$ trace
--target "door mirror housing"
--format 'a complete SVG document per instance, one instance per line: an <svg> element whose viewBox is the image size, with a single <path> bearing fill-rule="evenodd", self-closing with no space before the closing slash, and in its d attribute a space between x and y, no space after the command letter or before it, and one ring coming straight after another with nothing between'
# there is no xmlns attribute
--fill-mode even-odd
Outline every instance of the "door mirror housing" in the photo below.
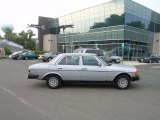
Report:
<svg viewBox="0 0 160 120"><path fill-rule="evenodd" d="M101 67L103 65L100 63L98 63L98 66Z"/></svg>

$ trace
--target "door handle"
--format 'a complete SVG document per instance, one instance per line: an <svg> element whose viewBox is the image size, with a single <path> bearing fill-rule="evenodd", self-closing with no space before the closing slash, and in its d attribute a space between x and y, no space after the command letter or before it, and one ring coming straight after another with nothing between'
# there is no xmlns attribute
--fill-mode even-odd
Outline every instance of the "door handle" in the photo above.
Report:
<svg viewBox="0 0 160 120"><path fill-rule="evenodd" d="M59 68L57 69L61 69L63 68Z"/></svg>

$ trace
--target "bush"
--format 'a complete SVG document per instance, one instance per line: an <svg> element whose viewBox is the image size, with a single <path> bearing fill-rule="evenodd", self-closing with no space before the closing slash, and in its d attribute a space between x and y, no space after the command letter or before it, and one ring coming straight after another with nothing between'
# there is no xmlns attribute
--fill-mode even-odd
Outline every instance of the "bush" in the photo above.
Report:
<svg viewBox="0 0 160 120"><path fill-rule="evenodd" d="M11 50L7 47L4 47L5 53L7 55L8 55L12 54Z"/></svg>
<svg viewBox="0 0 160 120"><path fill-rule="evenodd" d="M48 51L41 51L37 50L33 52L36 52L34 53L38 55L46 53Z"/></svg>

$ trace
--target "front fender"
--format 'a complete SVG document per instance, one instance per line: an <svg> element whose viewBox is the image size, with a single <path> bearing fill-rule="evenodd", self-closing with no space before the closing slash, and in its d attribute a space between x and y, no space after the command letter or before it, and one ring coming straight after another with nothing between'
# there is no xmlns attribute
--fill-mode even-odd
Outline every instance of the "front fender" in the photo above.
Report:
<svg viewBox="0 0 160 120"><path fill-rule="evenodd" d="M132 74L131 73L121 72L115 72L111 71L113 72L108 72L107 82L108 81L114 81L116 77L123 74L128 74L126 75L130 76L131 79Z"/></svg>

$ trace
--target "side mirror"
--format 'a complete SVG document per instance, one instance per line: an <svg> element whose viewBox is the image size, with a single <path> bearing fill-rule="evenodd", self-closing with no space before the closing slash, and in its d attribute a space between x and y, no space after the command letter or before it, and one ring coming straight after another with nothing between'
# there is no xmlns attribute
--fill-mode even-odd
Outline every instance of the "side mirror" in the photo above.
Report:
<svg viewBox="0 0 160 120"><path fill-rule="evenodd" d="M98 66L101 67L103 65L100 63L98 63Z"/></svg>

